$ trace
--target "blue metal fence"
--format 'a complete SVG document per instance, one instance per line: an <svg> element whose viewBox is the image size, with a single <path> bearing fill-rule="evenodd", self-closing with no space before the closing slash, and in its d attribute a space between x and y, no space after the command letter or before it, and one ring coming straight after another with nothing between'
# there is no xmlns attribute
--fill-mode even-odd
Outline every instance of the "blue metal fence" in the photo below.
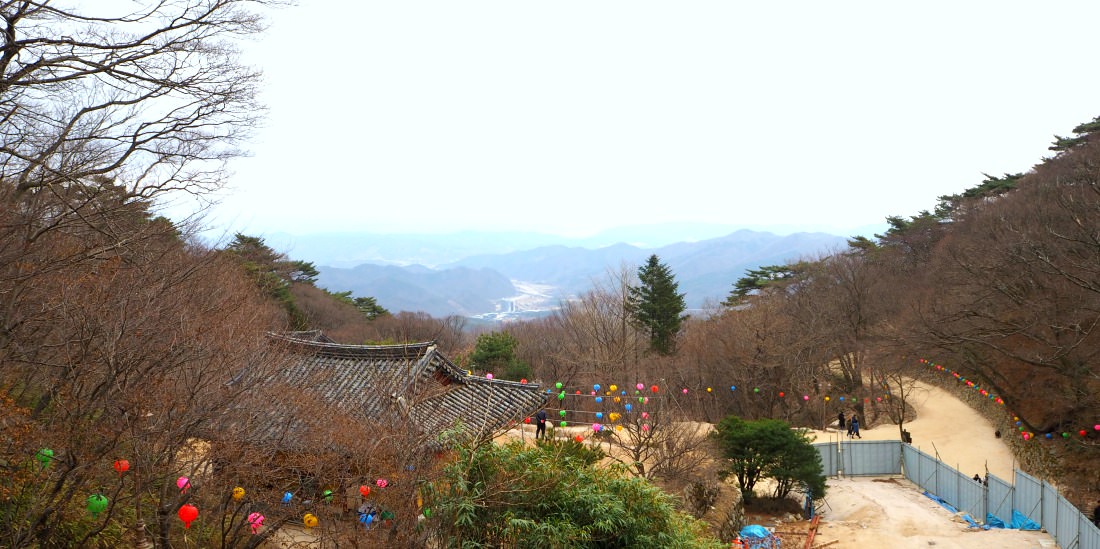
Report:
<svg viewBox="0 0 1100 549"><path fill-rule="evenodd" d="M901 441L858 441L840 440L814 444L821 457L824 473L828 476L884 476L901 474L922 489L969 515L978 523L1000 521L1007 527L1015 527L1028 520L1050 533L1062 549L1100 549L1100 529L1047 482L1039 480L1019 470L1015 470L1015 483L989 475L979 482L937 459Z"/></svg>

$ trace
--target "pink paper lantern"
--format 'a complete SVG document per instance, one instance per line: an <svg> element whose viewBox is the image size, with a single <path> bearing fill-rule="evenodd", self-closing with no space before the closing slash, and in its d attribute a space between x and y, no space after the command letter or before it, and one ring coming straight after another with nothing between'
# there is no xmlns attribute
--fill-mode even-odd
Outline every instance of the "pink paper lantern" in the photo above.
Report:
<svg viewBox="0 0 1100 549"><path fill-rule="evenodd" d="M493 374L491 373L487 373L485 377L486 377L486 379L492 380L493 378Z"/></svg>
<svg viewBox="0 0 1100 549"><path fill-rule="evenodd" d="M265 519L265 516L257 512L254 512L248 515L247 520L249 522L252 534L258 534L258 529L262 526Z"/></svg>
<svg viewBox="0 0 1100 549"><path fill-rule="evenodd" d="M687 388L683 388L682 391L683 394L688 394L688 390Z"/></svg>
<svg viewBox="0 0 1100 549"><path fill-rule="evenodd" d="M190 486L188 477L181 476L177 480L177 486L181 492L186 492Z"/></svg>

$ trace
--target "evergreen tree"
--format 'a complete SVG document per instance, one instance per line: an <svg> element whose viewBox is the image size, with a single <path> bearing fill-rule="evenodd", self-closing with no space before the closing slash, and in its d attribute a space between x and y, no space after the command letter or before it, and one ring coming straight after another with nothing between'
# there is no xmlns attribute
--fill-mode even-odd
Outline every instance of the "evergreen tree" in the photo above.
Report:
<svg viewBox="0 0 1100 549"><path fill-rule="evenodd" d="M630 286L626 305L629 313L636 324L648 332L651 350L664 355L672 354L675 350L677 335L688 316L683 314L686 308L684 294L678 292L678 285L669 267L661 262L656 254L650 256L645 265L638 270L639 286Z"/></svg>
<svg viewBox="0 0 1100 549"><path fill-rule="evenodd" d="M492 332L478 336L475 347L470 357L471 362L479 368L486 371L495 372L499 378L517 381L530 375L530 367L515 356L515 349L519 342L514 336L506 332Z"/></svg>
<svg viewBox="0 0 1100 549"><path fill-rule="evenodd" d="M727 307L735 307L743 304L747 296L757 293L780 283L793 280L806 266L802 263L790 265L779 265L763 266L757 269L748 269L745 276L736 281L733 289L722 304Z"/></svg>
<svg viewBox="0 0 1100 549"><path fill-rule="evenodd" d="M724 466L722 475L735 476L745 500L751 499L758 481L769 478L775 481L773 497L785 498L797 487L810 493L815 500L824 497L826 489L826 479L823 473L820 455L812 445L805 430L794 430L785 421L774 419L744 420L735 416L729 416L721 420L710 436L718 443Z"/></svg>

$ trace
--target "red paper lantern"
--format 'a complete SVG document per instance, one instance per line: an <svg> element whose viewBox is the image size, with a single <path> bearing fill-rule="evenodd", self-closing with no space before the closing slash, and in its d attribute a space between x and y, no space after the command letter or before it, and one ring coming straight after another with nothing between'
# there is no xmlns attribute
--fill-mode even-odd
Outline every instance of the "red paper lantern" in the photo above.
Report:
<svg viewBox="0 0 1100 549"><path fill-rule="evenodd" d="M120 475L128 471L130 465L128 461L124 459L119 459L114 462L113 467Z"/></svg>
<svg viewBox="0 0 1100 549"><path fill-rule="evenodd" d="M180 520L184 522L185 528L189 528L191 522L197 518L198 514L198 508L190 504L186 504L179 508L178 515Z"/></svg>
<svg viewBox="0 0 1100 549"><path fill-rule="evenodd" d="M531 418L530 417L526 417L524 420L525 425L526 424L530 424L531 420Z"/></svg>
<svg viewBox="0 0 1100 549"><path fill-rule="evenodd" d="M360 495L364 497L368 497L370 492L370 487L366 485L361 485L359 488Z"/></svg>

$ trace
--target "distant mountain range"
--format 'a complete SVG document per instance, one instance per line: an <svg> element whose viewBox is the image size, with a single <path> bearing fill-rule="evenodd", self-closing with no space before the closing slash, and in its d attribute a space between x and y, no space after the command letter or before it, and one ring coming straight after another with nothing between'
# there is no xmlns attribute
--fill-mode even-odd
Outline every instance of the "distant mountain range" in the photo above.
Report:
<svg viewBox="0 0 1100 549"><path fill-rule="evenodd" d="M391 312L418 311L437 317L453 315L499 319L545 314L565 300L591 289L596 281L608 281L608 274L626 266L632 274L654 253L672 270L689 307L695 309L724 300L737 280L749 269L806 258L815 258L845 247L847 237L817 232L805 232L784 235L741 229L718 237L648 246L620 242L598 245L606 240L590 239L581 246L578 241L544 235L480 233L457 233L449 235L351 235L314 242L298 238L296 245L281 249L279 237L266 237L266 243L296 259L313 261L319 270L318 285L333 291L352 291L354 296L370 296Z"/></svg>

